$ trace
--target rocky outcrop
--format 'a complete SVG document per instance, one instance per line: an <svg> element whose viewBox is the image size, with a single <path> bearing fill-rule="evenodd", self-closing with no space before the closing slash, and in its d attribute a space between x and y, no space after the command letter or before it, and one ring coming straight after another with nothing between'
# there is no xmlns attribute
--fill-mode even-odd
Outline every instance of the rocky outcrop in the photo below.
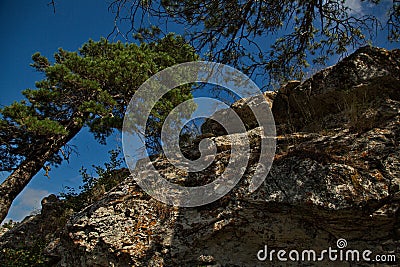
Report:
<svg viewBox="0 0 400 267"><path fill-rule="evenodd" d="M250 130L259 126L255 117L252 111L249 106L256 108L261 104L258 102L265 100L271 108L276 94L275 92L268 92L263 93L263 98L256 97L252 97L241 99L232 104L230 108L238 114L246 129ZM202 133L206 135L211 134L217 136L228 134L225 130L222 125L231 121L235 119L232 114L225 109L223 109L218 111L205 121L201 128Z"/></svg>
<svg viewBox="0 0 400 267"><path fill-rule="evenodd" d="M345 238L347 246L341 247L345 256L346 250L372 251L371 260L377 255L393 255L398 262L387 262L378 266L395 266L400 261L400 141L400 103L399 50L388 51L376 48L362 48L338 64L318 73L310 79L302 83L294 81L273 96L272 108L279 132L277 139L277 150L272 167L263 185L255 193L249 193L247 189L258 161L261 136L261 130L249 121L245 123L250 137L251 155L243 178L231 192L216 202L196 208L179 208L166 205L151 198L136 185L135 179L145 175L140 163L132 174L98 201L71 216L58 235L50 236L45 250L56 266L297 266L377 266L378 262L336 260L331 262L326 254L322 261L278 261L277 251L285 249L287 259L290 250L314 250L319 253L330 248L338 250ZM208 136L217 146L216 160L205 170L197 173L179 171L163 157L154 158L154 165L170 181L190 186L208 183L223 173L229 159L230 140L242 141L241 132L227 137L210 123L203 128L214 134ZM13 232L9 231L0 240L2 247L10 246ZM234 107L239 114L247 114L245 103L250 100L243 100ZM275 251L272 257L263 258L266 245L268 252ZM23 222L19 227L28 226L27 222Z"/></svg>
<svg viewBox="0 0 400 267"><path fill-rule="evenodd" d="M284 86L275 99L272 109L276 123L281 126L280 132L287 132L305 131L312 132L341 127L346 123L350 123L350 130L365 130L378 126L380 122L386 120L381 116L392 116L394 111L385 110L381 113L381 107L387 99L398 100L400 96L398 86L400 67L400 50L391 51L367 46L359 49L354 53L337 64L317 73L303 83L290 83L289 86Z"/></svg>

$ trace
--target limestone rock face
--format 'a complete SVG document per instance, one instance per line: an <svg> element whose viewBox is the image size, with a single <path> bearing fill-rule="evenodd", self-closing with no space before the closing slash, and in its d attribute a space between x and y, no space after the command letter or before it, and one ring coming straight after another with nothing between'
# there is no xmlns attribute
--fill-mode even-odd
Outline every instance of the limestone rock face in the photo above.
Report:
<svg viewBox="0 0 400 267"><path fill-rule="evenodd" d="M225 136L209 122L204 127L215 134L208 137L216 144L217 154L213 163L206 170L196 173L180 171L161 156L153 159L154 166L171 182L191 186L209 183L221 175L229 161L230 139L240 143L244 133L249 135L251 155L244 175L236 187L218 201L201 207L183 208L168 206L153 199L137 186L135 180L146 175L141 164L125 180L108 192L98 201L71 216L58 230L60 234L48 236L45 251L52 259L51 265L59 266L378 266L364 260L331 262L327 256L322 262L311 261L278 261L276 254L278 250L292 251L314 250L318 253L329 248L338 249L337 241L344 238L348 245L342 250L372 251L371 258L377 255L395 255L397 263L386 263L379 266L396 266L400 259L400 110L399 51L365 47L360 49L336 65L320 72L303 83L295 81L270 98L273 112L279 131L276 154L271 169L262 186L253 193L249 193L248 188L259 159L261 130L249 120L246 124L248 132ZM26 220L0 237L0 247L13 246L12 238L22 229L38 229L38 224L33 224ZM267 246L268 252L275 250L272 259L259 260L257 254ZM233 104L238 113L247 114L246 99ZM59 202L51 200L43 202L44 207ZM42 224L47 220L39 216ZM223 110L214 116L222 116Z"/></svg>
<svg viewBox="0 0 400 267"><path fill-rule="evenodd" d="M231 109L237 113L244 125L246 129L250 130L258 126L257 121L249 105L254 108L257 108L258 105L260 105L260 101L266 101L271 109L276 93L274 92L266 92L263 94L263 98L259 97L253 97L241 99L231 105ZM228 113L226 109L218 110L210 119L207 119L201 128L203 134L208 134L210 133L216 136L226 135L226 132L222 126L225 123L229 123L232 119L230 113Z"/></svg>
<svg viewBox="0 0 400 267"><path fill-rule="evenodd" d="M399 100L398 84L400 79L400 49L389 51L385 49L366 46L359 49L351 55L335 65L318 72L305 82L283 87L275 97L272 110L276 124L281 126L279 133L287 132L304 131L314 132L323 129L330 129L337 128L350 121L355 127L370 128L382 120L379 110L387 99ZM360 119L366 116L371 117L364 121Z"/></svg>

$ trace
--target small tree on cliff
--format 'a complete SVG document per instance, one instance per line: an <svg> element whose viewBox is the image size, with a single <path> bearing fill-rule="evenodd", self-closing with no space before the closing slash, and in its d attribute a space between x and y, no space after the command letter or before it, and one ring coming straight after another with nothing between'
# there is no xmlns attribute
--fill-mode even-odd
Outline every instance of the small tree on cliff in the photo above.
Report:
<svg viewBox="0 0 400 267"><path fill-rule="evenodd" d="M12 172L0 186L0 222L4 220L13 201L40 169L51 164L56 165L68 158L69 152L66 148L69 141L84 127L88 127L96 139L103 144L114 129L121 129L125 110L131 98L140 85L158 71L172 65L197 59L194 49L180 37L169 35L157 42L136 44L109 43L105 38L98 42L90 41L76 52L69 52L61 49L54 55L55 63L51 64L47 58L37 53L33 55L33 68L45 74L45 79L36 83L37 89L28 89L22 92L27 100L14 103L0 110L0 171ZM155 107L147 127L152 131L159 126L159 122L167 115L170 108L192 97L190 85L172 90L163 99Z"/></svg>

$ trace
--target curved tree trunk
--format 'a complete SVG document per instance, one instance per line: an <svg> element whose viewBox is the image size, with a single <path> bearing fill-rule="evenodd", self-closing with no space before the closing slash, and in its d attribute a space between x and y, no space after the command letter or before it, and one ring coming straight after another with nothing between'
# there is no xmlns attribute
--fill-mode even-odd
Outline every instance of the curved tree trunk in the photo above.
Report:
<svg viewBox="0 0 400 267"><path fill-rule="evenodd" d="M69 134L62 137L56 140L52 137L47 140L42 146L43 148L34 155L26 159L18 166L16 170L12 172L0 186L0 224L5 219L13 201L32 179L40 170L48 160L52 156L60 150L65 145L80 131L82 127L74 126L68 129Z"/></svg>
<svg viewBox="0 0 400 267"><path fill-rule="evenodd" d="M39 156L35 159L28 159L22 162L18 168L10 175L6 179L0 186L0 223L4 220L8 213L10 207L13 201L18 195L25 187L30 181L35 174L42 168L46 161L43 156Z"/></svg>

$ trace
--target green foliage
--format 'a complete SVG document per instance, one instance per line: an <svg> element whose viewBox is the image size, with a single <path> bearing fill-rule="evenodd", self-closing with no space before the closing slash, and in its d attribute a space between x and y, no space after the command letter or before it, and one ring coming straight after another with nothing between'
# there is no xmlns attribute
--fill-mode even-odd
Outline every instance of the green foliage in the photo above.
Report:
<svg viewBox="0 0 400 267"><path fill-rule="evenodd" d="M110 158L108 162L104 163L103 166L96 165L92 165L95 172L96 176L91 175L86 168L82 167L79 171L82 177L82 186L79 187L79 193L73 188L66 186L65 188L68 192L61 192L59 196L66 200L66 206L71 208L75 211L81 210L95 201L101 198L103 194L119 184L122 180L126 178L129 173L127 169L120 169L124 161L120 158L121 150L119 149L109 151Z"/></svg>

